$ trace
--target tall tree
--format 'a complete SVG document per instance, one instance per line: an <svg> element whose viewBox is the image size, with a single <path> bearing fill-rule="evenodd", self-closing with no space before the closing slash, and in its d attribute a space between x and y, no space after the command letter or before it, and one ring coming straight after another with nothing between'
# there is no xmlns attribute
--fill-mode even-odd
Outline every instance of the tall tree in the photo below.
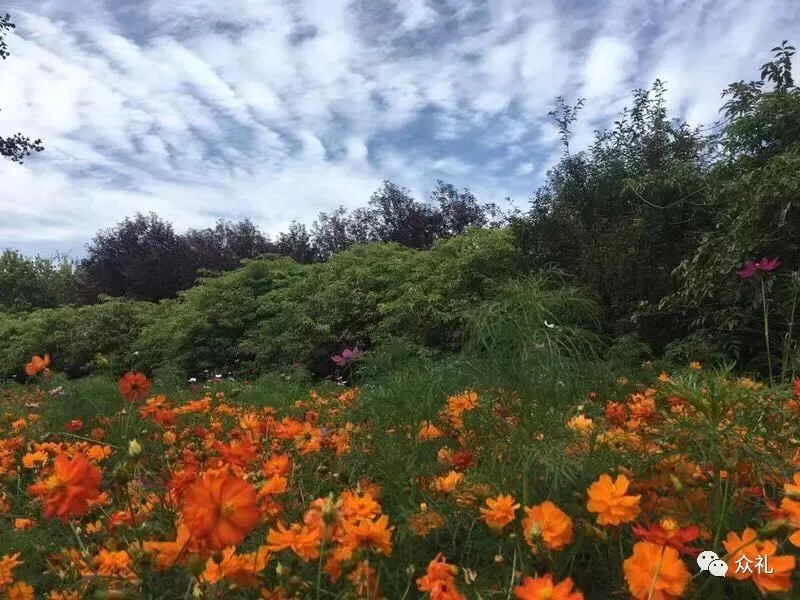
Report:
<svg viewBox="0 0 800 600"><path fill-rule="evenodd" d="M82 269L86 274L95 295L124 296L144 300L156 300L175 296L177 292L190 286L196 277L190 250L185 240L175 233L171 224L151 213L146 216L141 214L125 219L113 228L98 232L87 248L87 256L82 262Z"/></svg>
<svg viewBox="0 0 800 600"><path fill-rule="evenodd" d="M317 257L315 249L312 243L311 235L308 231L305 225L297 222L292 222L289 228L288 232L282 232L279 236L276 245L277 253L283 256L287 256L300 263L310 263L315 261Z"/></svg>
<svg viewBox="0 0 800 600"><path fill-rule="evenodd" d="M600 131L590 149L576 153L567 151L570 133L579 105L569 110L560 98L560 108L552 114L558 125L564 145L564 153L560 161L547 175L545 184L536 191L529 212L521 218L514 218L513 228L533 267L554 264L572 273L599 293L610 319L623 329L631 326L630 315L643 303L656 303L673 289L671 272L697 243L698 233L708 226L708 216L704 204L707 145L698 132L667 117L664 83L656 81L651 89L634 91L632 109L626 109L611 129Z"/></svg>
<svg viewBox="0 0 800 600"><path fill-rule="evenodd" d="M311 233L314 247L319 258L325 260L329 258L335 253L346 249L357 240L353 234L352 219L348 216L345 208L341 206L330 213L321 212L313 224Z"/></svg>
<svg viewBox="0 0 800 600"><path fill-rule="evenodd" d="M411 191L386 180L381 188L372 195L368 203L371 231L371 235L380 241L397 242L404 246L417 249L428 248L440 237L443 229L443 219L441 213L430 205L418 202L411 196Z"/></svg>
<svg viewBox="0 0 800 600"><path fill-rule="evenodd" d="M436 186L430 197L431 203L435 205L441 215L443 235L451 236L463 233L471 227L486 227L492 219L500 214L499 208L493 203L481 205L469 189L465 188L460 192L451 184L438 180Z"/></svg>
<svg viewBox="0 0 800 600"><path fill-rule="evenodd" d="M194 269L216 272L228 270L239 267L244 259L253 258L276 250L266 237L251 220L247 219L236 222L220 219L213 228L197 229L191 229L182 236L191 252Z"/></svg>
<svg viewBox="0 0 800 600"><path fill-rule="evenodd" d="M39 152L43 151L44 147L40 139L31 141L29 137L25 136L20 133L17 133L9 137L5 137L0 136L0 154L14 162L22 163L24 159L34 151ZM0 16L0 56L4 61L10 54L7 44L5 40L5 35L17 26L10 19L10 14L4 16Z"/></svg>
<svg viewBox="0 0 800 600"><path fill-rule="evenodd" d="M675 271L679 289L662 303L665 308L679 312L695 333L712 338L716 345L736 355L740 362L761 369L767 365L762 322L760 288L746 285L734 274L745 260L779 256L783 265L770 283L769 320L776 347L792 343L793 367L800 371L800 347L791 338L796 313L794 302L800 289L800 239L797 234L800 224L800 89L794 84L791 59L796 49L785 42L773 49L774 59L762 66L760 80L734 82L723 92L727 102L723 105L724 126L712 139L718 152L716 161L709 175L706 201L711 220L694 251L688 254ZM791 356L771 356L773 365L785 363Z"/></svg>

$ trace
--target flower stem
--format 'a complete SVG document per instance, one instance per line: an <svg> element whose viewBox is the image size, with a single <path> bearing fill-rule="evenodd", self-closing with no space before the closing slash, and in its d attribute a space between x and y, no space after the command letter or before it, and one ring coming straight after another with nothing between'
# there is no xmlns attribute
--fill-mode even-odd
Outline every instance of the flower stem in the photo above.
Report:
<svg viewBox="0 0 800 600"><path fill-rule="evenodd" d="M765 284L763 276L760 280L763 310L764 332L766 348L770 385L773 385L773 381L772 362L769 336L768 313Z"/></svg>
<svg viewBox="0 0 800 600"><path fill-rule="evenodd" d="M666 546L662 546L661 553L659 559L648 594L647 600L652 600L655 592L655 588L665 552Z"/></svg>
<svg viewBox="0 0 800 600"><path fill-rule="evenodd" d="M324 527L323 530L323 534L321 542L320 553L319 557L318 570L316 581L316 599L319 600L321 592L322 582L323 561L325 550L325 544Z"/></svg>
<svg viewBox="0 0 800 600"><path fill-rule="evenodd" d="M789 324L787 333L784 339L784 349L781 367L781 383L785 383L787 372L787 368L791 346L793 329L796 311L798 297L798 293L796 291L793 296L792 306Z"/></svg>
<svg viewBox="0 0 800 600"><path fill-rule="evenodd" d="M513 591L516 566L517 553L517 549L515 547L512 561L511 578L508 591L507 600L510 599Z"/></svg>

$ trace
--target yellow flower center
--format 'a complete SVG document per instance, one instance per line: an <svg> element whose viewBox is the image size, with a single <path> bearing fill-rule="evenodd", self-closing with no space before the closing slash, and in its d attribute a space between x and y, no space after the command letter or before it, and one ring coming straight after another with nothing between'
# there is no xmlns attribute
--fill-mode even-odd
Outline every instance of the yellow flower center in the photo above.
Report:
<svg viewBox="0 0 800 600"><path fill-rule="evenodd" d="M235 505L229 502L223 503L220 509L220 514L222 518L228 518L234 514L236 510Z"/></svg>
<svg viewBox="0 0 800 600"><path fill-rule="evenodd" d="M56 475L51 475L46 482L46 486L49 492L53 492L64 486L65 482L60 478Z"/></svg>
<svg viewBox="0 0 800 600"><path fill-rule="evenodd" d="M673 519L669 518L665 518L661 520L660 524L663 529L668 532L673 532L678 530L679 526L677 522Z"/></svg>

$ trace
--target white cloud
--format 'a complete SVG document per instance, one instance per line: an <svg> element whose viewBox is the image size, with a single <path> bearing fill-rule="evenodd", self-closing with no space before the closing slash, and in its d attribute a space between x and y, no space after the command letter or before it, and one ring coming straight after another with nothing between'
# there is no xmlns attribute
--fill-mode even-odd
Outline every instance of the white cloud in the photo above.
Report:
<svg viewBox="0 0 800 600"><path fill-rule="evenodd" d="M527 163L520 164L515 171L516 175L524 176L529 175L534 172L535 166L532 162L525 162Z"/></svg>
<svg viewBox="0 0 800 600"><path fill-rule="evenodd" d="M425 196L438 177L471 188L488 202L510 195L523 204L541 173L559 156L558 136L547 116L556 96L588 97L570 144L577 149L591 141L594 128L609 122L629 97L630 87L647 87L656 76L666 79L670 105L695 123L716 119L720 90L732 80L753 78L772 45L798 29L800 16L778 0L715 2L606 0L583 12L557 0L176 0L26 0L9 9L18 28L8 41L13 56L0 64L0 134L19 132L44 139L47 150L22 165L0 162L0 246L15 245L28 250L78 247L96 231L138 211L153 210L182 228L211 224L219 213L251 217L273 234L296 218L309 224L320 210L362 205L386 177Z"/></svg>
<svg viewBox="0 0 800 600"><path fill-rule="evenodd" d="M584 69L584 82L581 95L589 100L615 95L619 95L627 79L631 74L631 69L635 55L633 49L625 42L617 38L606 36L599 36L592 41Z"/></svg>

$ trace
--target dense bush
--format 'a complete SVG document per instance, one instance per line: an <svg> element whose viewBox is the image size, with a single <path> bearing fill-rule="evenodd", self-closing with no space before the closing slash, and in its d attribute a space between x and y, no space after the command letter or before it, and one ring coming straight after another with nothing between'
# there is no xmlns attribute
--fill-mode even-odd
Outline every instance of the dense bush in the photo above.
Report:
<svg viewBox="0 0 800 600"><path fill-rule="evenodd" d="M0 313L0 339L3 343L0 347L0 374L7 376L18 374L33 354L51 353L55 368L73 375L83 374L90 370L92 362L105 364L108 360L112 369L118 371L126 369L134 362L133 345L136 338L145 326L152 321L156 311L155 305L148 303L114 299L110 299L95 305L82 307L65 307L40 310L25 314L12 315Z"/></svg>
<svg viewBox="0 0 800 600"><path fill-rule="evenodd" d="M76 292L75 279L75 264L66 258L51 259L40 257L26 257L12 250L5 250L0 255L0 311L16 312L42 308L51 308L68 304L74 301Z"/></svg>
<svg viewBox="0 0 800 600"><path fill-rule="evenodd" d="M158 318L149 326L144 329L136 344L142 363L150 367L164 363L173 363L185 372L197 372L206 369L235 368L243 362L251 363L255 355L253 348L246 343L247 335L263 321L276 317L270 310L271 306L283 312L291 307L279 299L292 289L297 289L308 276L309 266L297 264L289 258L267 257L246 262L242 268L218 277L203 279L198 285L180 294L178 300L162 302L157 312ZM291 327L298 324L286 322Z"/></svg>
<svg viewBox="0 0 800 600"><path fill-rule="evenodd" d="M396 244L361 244L333 256L328 262L302 266L288 259L272 257L248 262L240 270L206 281L182 294L178 301L164 306L164 317L144 332L138 346L144 356L149 348L164 351L158 360L175 360L187 371L245 365L264 370L299 360L321 375L331 368L329 356L345 346L367 347L392 336L402 336L418 344L437 349L451 348L457 343L460 326L469 309L482 299L496 294L498 284L516 274L516 252L506 231L474 230L465 235L437 242L430 251L415 251Z"/></svg>
<svg viewBox="0 0 800 600"><path fill-rule="evenodd" d="M321 376L331 370L330 356L345 347L370 348L379 341L399 336L415 344L438 351L459 349L465 317L483 300L496 296L504 283L520 275L520 256L506 230L473 229L462 235L437 241L429 251L413 250L394 243L361 244L338 253L325 263L303 264L274 255L246 262L240 269L205 279L175 299L156 303L110 300L94 306L58 308L0 317L0 338L7 342L0 349L0 371L7 376L16 373L32 354L50 352L57 366L73 374L82 373L97 352L105 356L119 370L132 364L150 370L169 365L188 375L207 370L271 370L299 361Z"/></svg>

